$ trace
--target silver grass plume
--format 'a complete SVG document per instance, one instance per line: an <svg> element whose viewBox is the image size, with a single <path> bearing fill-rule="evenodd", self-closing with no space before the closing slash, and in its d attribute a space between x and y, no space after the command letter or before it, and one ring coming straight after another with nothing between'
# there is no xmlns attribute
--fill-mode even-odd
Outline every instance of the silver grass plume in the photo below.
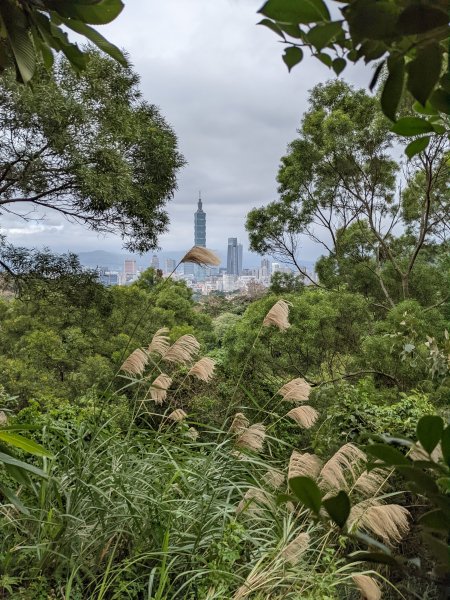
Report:
<svg viewBox="0 0 450 600"><path fill-rule="evenodd" d="M192 440L192 441L196 441L199 436L199 433L197 429L193 427L189 427L188 431L186 432L186 436Z"/></svg>
<svg viewBox="0 0 450 600"><path fill-rule="evenodd" d="M150 389L150 394L153 401L157 404L162 404L167 396L167 391L172 383L172 378L162 372L160 375L158 375L152 383Z"/></svg>
<svg viewBox="0 0 450 600"><path fill-rule="evenodd" d="M313 407L306 405L295 408L289 411L286 416L292 418L296 423L302 427L307 429L312 427L319 417L319 413Z"/></svg>
<svg viewBox="0 0 450 600"><path fill-rule="evenodd" d="M285 480L285 475L279 471L272 468L270 468L264 476L264 480L266 484L273 488L277 489L281 487Z"/></svg>
<svg viewBox="0 0 450 600"><path fill-rule="evenodd" d="M168 362L179 364L186 364L190 362L195 354L199 351L200 345L196 338L192 334L187 334L182 336L172 344L162 358Z"/></svg>
<svg viewBox="0 0 450 600"><path fill-rule="evenodd" d="M308 400L311 390L311 386L302 378L295 378L281 387L277 393L282 396L284 400L294 401L301 402Z"/></svg>
<svg viewBox="0 0 450 600"><path fill-rule="evenodd" d="M301 556L307 549L309 545L310 537L307 533L300 533L288 544L284 548L281 552L280 555L284 560L292 566L295 566L298 562Z"/></svg>
<svg viewBox="0 0 450 600"><path fill-rule="evenodd" d="M168 334L170 329L164 327L157 330L153 337L151 342L148 348L148 352L158 354L162 357L166 353L170 346L170 340Z"/></svg>
<svg viewBox="0 0 450 600"><path fill-rule="evenodd" d="M148 355L140 347L131 353L121 366L120 369L130 375L142 375L144 371L148 361Z"/></svg>
<svg viewBox="0 0 450 600"><path fill-rule="evenodd" d="M237 591L233 596L233 600L241 600L247 597L258 589L264 586L270 579L270 575L266 571L260 572L254 569L247 577L244 583Z"/></svg>
<svg viewBox="0 0 450 600"><path fill-rule="evenodd" d="M306 453L301 453L295 450L294 450L291 455L289 463L288 475L288 479L300 476L307 476L316 479L322 467L322 462L319 457L314 454Z"/></svg>
<svg viewBox="0 0 450 600"><path fill-rule="evenodd" d="M345 473L349 472L354 480L355 476L354 464L360 461L365 461L366 457L364 453L351 443L347 443L338 450L325 464L320 473L320 480L326 487L334 489L346 489L348 485Z"/></svg>
<svg viewBox="0 0 450 600"><path fill-rule="evenodd" d="M230 433L240 434L246 429L247 429L249 425L249 421L243 413L239 412L235 414L229 430Z"/></svg>
<svg viewBox="0 0 450 600"><path fill-rule="evenodd" d="M248 489L243 498L240 502L236 509L236 514L241 514L244 510L247 514L254 515L260 514L264 508L269 509L274 509L274 502L268 493L256 487L253 487Z"/></svg>
<svg viewBox="0 0 450 600"><path fill-rule="evenodd" d="M408 518L410 515L409 511L400 505L392 504L380 505L374 501L364 501L352 507L348 520L350 529L359 528L369 531L383 539L386 544L394 545L402 541L409 528Z"/></svg>
<svg viewBox="0 0 450 600"><path fill-rule="evenodd" d="M188 373L188 374L197 378L202 381L209 382L212 378L214 374L215 366L215 361L208 357L203 357L192 366Z"/></svg>
<svg viewBox="0 0 450 600"><path fill-rule="evenodd" d="M7 424L8 422L8 418L5 412L4 411L0 411L0 426L3 426Z"/></svg>
<svg viewBox="0 0 450 600"><path fill-rule="evenodd" d="M378 584L374 578L367 575L357 574L352 576L353 581L361 593L362 597L366 600L381 600L382 595L381 590Z"/></svg>
<svg viewBox="0 0 450 600"><path fill-rule="evenodd" d="M257 423L252 425L243 431L236 440L236 444L239 448L244 449L251 450L257 452L262 450L265 438L265 427L262 423Z"/></svg>
<svg viewBox="0 0 450 600"><path fill-rule="evenodd" d="M420 442L416 442L412 447L409 453L409 457L415 460L428 460L430 459L434 462L439 462L443 457L441 445L440 443L436 446L430 455L429 455Z"/></svg>
<svg viewBox="0 0 450 600"><path fill-rule="evenodd" d="M388 475L387 471L380 469L374 469L370 471L364 471L358 478L355 482L353 488L360 492L364 494L369 495L377 493L384 484L386 479Z"/></svg>
<svg viewBox="0 0 450 600"><path fill-rule="evenodd" d="M180 409L176 409L170 413L167 418L175 422L180 422L184 420L187 416L187 414L184 410Z"/></svg>
<svg viewBox="0 0 450 600"><path fill-rule="evenodd" d="M291 326L288 319L289 315L289 306L292 304L282 300L278 300L272 307L269 311L265 317L263 321L263 326L269 327L270 326L274 326L281 330L285 330Z"/></svg>
<svg viewBox="0 0 450 600"><path fill-rule="evenodd" d="M193 246L183 257L180 262L183 263L191 263L196 264L200 266L216 266L220 265L221 260L215 253L208 249L203 247L197 246Z"/></svg>

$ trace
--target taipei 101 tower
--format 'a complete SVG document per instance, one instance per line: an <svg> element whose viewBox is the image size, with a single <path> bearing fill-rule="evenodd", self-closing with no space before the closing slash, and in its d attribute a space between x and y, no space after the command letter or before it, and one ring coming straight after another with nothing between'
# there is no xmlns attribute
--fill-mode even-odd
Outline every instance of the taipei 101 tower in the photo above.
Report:
<svg viewBox="0 0 450 600"><path fill-rule="evenodd" d="M198 208L194 215L194 245L197 246L206 247L206 214L203 210L202 206L202 202L200 192L199 194L198 204Z"/></svg>

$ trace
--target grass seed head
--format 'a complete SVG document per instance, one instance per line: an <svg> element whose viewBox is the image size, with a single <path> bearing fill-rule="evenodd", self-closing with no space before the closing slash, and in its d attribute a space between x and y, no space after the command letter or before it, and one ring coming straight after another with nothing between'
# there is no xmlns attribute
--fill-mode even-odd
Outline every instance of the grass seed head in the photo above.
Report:
<svg viewBox="0 0 450 600"><path fill-rule="evenodd" d="M187 416L187 414L184 410L180 409L175 409L175 410L171 412L168 416L168 420L169 419L175 422L180 422L184 420Z"/></svg>
<svg viewBox="0 0 450 600"><path fill-rule="evenodd" d="M231 434L232 433L238 434L242 433L246 429L247 429L249 425L249 421L243 413L239 412L235 414L229 430Z"/></svg>
<svg viewBox="0 0 450 600"><path fill-rule="evenodd" d="M8 418L5 412L4 411L0 411L0 427L3 426L7 425L8 421Z"/></svg>
<svg viewBox="0 0 450 600"><path fill-rule="evenodd" d="M295 408L289 411L286 416L291 418L300 426L307 429L312 427L318 418L319 414L313 407L306 405Z"/></svg>
<svg viewBox="0 0 450 600"><path fill-rule="evenodd" d="M265 473L264 480L266 484L275 489L280 488L283 484L285 480L285 475L279 471L271 468Z"/></svg>
<svg viewBox="0 0 450 600"><path fill-rule="evenodd" d="M366 575L361 574L357 574L352 576L354 582L361 594L364 600L381 600L381 590L378 584L374 578Z"/></svg>
<svg viewBox="0 0 450 600"><path fill-rule="evenodd" d="M361 461L365 461L366 457L364 453L351 443L347 443L338 450L325 464L320 474L320 479L324 486L333 489L346 489L348 486L346 475L350 473L354 481L355 477L355 464Z"/></svg>
<svg viewBox="0 0 450 600"><path fill-rule="evenodd" d="M283 300L278 300L272 307L269 311L265 317L263 321L263 326L269 327L270 326L274 326L281 330L285 330L289 328L290 324L288 319L289 315L289 307L291 304Z"/></svg>
<svg viewBox="0 0 450 600"><path fill-rule="evenodd" d="M212 378L214 374L215 366L215 361L208 357L203 357L193 365L187 374L197 378L202 381L209 382Z"/></svg>
<svg viewBox="0 0 450 600"><path fill-rule="evenodd" d="M162 404L167 396L167 391L172 383L172 379L166 374L162 373L163 374L158 375L151 385L150 392L152 400L154 400L156 404Z"/></svg>
<svg viewBox="0 0 450 600"><path fill-rule="evenodd" d="M164 327L157 330L153 337L151 342L148 348L148 352L158 354L162 357L166 353L170 346L170 341L168 335L170 329Z"/></svg>
<svg viewBox="0 0 450 600"><path fill-rule="evenodd" d="M284 400L288 400L292 401L301 402L308 400L311 390L311 386L302 378L296 378L287 383L280 388L277 393L281 395Z"/></svg>
<svg viewBox="0 0 450 600"><path fill-rule="evenodd" d="M130 375L142 375L144 371L148 361L148 356L146 352L140 348L138 348L131 353L121 366L120 369Z"/></svg>
<svg viewBox="0 0 450 600"><path fill-rule="evenodd" d="M190 334L187 334L182 336L171 345L163 357L165 361L177 364L186 364L190 362L200 349L200 344L194 336Z"/></svg>
<svg viewBox="0 0 450 600"><path fill-rule="evenodd" d="M376 494L384 486L387 475L387 472L381 469L374 469L370 471L364 471L358 478L355 482L354 487L357 491L367 495Z"/></svg>
<svg viewBox="0 0 450 600"><path fill-rule="evenodd" d="M372 498L361 502L353 506L349 515L348 524L351 529L356 529L360 528L369 531L383 539L386 544L394 545L400 542L409 530L409 523L408 519L410 515L409 511L403 507L395 504L380 504L377 500Z"/></svg>
<svg viewBox="0 0 450 600"><path fill-rule="evenodd" d="M307 533L300 533L288 544L284 548L281 552L280 555L284 560L292 566L295 566L298 562L301 556L307 549L309 545L310 537Z"/></svg>
<svg viewBox="0 0 450 600"><path fill-rule="evenodd" d="M307 476L316 479L322 467L322 462L319 457L314 454L306 453L301 453L295 450L294 450L291 455L289 463L288 478L289 479L300 476Z"/></svg>
<svg viewBox="0 0 450 600"><path fill-rule="evenodd" d="M193 246L185 255L180 262L183 263L191 263L196 264L200 266L219 266L221 261L219 257L215 253L208 249L203 247L197 246Z"/></svg>
<svg viewBox="0 0 450 600"><path fill-rule="evenodd" d="M257 423L252 425L243 431L239 436L236 442L237 446L243 449L251 450L257 452L262 450L265 438L265 427L262 423Z"/></svg>

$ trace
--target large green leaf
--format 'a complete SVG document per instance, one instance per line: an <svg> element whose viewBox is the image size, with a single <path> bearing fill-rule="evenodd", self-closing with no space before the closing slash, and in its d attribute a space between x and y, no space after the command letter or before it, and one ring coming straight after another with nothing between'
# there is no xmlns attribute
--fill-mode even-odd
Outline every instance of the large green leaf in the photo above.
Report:
<svg viewBox="0 0 450 600"><path fill-rule="evenodd" d="M2 462L6 464L10 465L37 475L42 478L48 478L48 475L41 469L25 462L17 459L3 452L0 452L0 463Z"/></svg>
<svg viewBox="0 0 450 600"><path fill-rule="evenodd" d="M447 426L442 435L441 440L441 445L443 456L444 459L448 466L450 466L450 426Z"/></svg>
<svg viewBox="0 0 450 600"><path fill-rule="evenodd" d="M418 493L426 495L427 493L431 494L438 493L439 490L436 483L433 478L428 475L414 465L397 465L396 470L403 475L405 479L413 484L412 489Z"/></svg>
<svg viewBox="0 0 450 600"><path fill-rule="evenodd" d="M30 81L35 71L36 63L35 50L24 13L17 6L17 5L9 0L1 0L0 5L0 14L7 32L9 44L13 53L18 72L24 83Z"/></svg>
<svg viewBox="0 0 450 600"><path fill-rule="evenodd" d="M289 479L289 485L292 491L295 495L304 505L317 514L320 512L322 495L315 481L308 477L300 476Z"/></svg>
<svg viewBox="0 0 450 600"><path fill-rule="evenodd" d="M381 95L380 101L382 109L385 115L393 121L395 121L397 109L402 95L404 83L404 62L403 58L393 60L389 58L387 62L388 70L388 76L384 84Z"/></svg>
<svg viewBox="0 0 450 600"><path fill-rule="evenodd" d="M398 450L392 447L385 444L372 444L366 447L366 452L372 456L381 460L385 463L389 465L411 465L410 461Z"/></svg>
<svg viewBox="0 0 450 600"><path fill-rule="evenodd" d="M438 89L433 92L430 98L430 102L437 110L446 114L450 114L450 92L443 89Z"/></svg>
<svg viewBox="0 0 450 600"><path fill-rule="evenodd" d="M334 21L336 22L331 22L317 25L310 29L307 35L308 41L318 50L320 50L329 44L330 41L342 32L342 26L340 21Z"/></svg>
<svg viewBox="0 0 450 600"><path fill-rule="evenodd" d="M19 448L29 453L37 456L48 457L52 457L52 454L42 446L34 441L15 433L3 430L0 430L0 440L14 447Z"/></svg>
<svg viewBox="0 0 450 600"><path fill-rule="evenodd" d="M303 51L299 48L293 47L286 48L282 58L287 66L289 71L297 64L302 61L303 55Z"/></svg>
<svg viewBox="0 0 450 600"><path fill-rule="evenodd" d="M414 59L408 63L407 68L408 74L407 87L411 94L416 99L424 106L439 79L441 71L442 55L441 50L438 43L430 43L425 46L419 48Z"/></svg>
<svg viewBox="0 0 450 600"><path fill-rule="evenodd" d="M410 159L419 153L426 149L430 141L430 136L424 136L412 141L407 145L405 149L405 153L408 157Z"/></svg>
<svg viewBox="0 0 450 600"><path fill-rule="evenodd" d="M88 25L71 19L64 19L64 24L74 31L84 36L95 44L101 50L109 55L125 67L127 64L127 60L119 48L111 43L94 29Z"/></svg>
<svg viewBox="0 0 450 600"><path fill-rule="evenodd" d="M259 12L276 21L292 23L309 23L322 21L330 19L330 15L327 7L323 0L303 0L295 2L291 0L268 0L262 7Z"/></svg>
<svg viewBox="0 0 450 600"><path fill-rule="evenodd" d="M448 12L443 11L435 7L421 3L413 4L411 2L399 16L397 26L400 32L407 35L424 33L437 27L447 26L448 22Z"/></svg>
<svg viewBox="0 0 450 600"><path fill-rule="evenodd" d="M417 437L425 450L430 454L435 449L441 438L444 428L444 423L442 418L436 415L428 415L421 418L418 423L416 431Z"/></svg>
<svg viewBox="0 0 450 600"><path fill-rule="evenodd" d="M30 512L21 501L14 492L4 485L0 485L0 493L4 495L9 501L12 504L22 513L28 516Z"/></svg>
<svg viewBox="0 0 450 600"><path fill-rule="evenodd" d="M348 496L345 492L341 490L337 495L323 500L323 504L326 510L331 518L338 526L342 528L345 524L350 513L351 504Z"/></svg>
<svg viewBox="0 0 450 600"><path fill-rule="evenodd" d="M394 133L405 136L412 136L419 135L432 132L434 131L433 127L427 120L416 117L403 117L396 122L391 129Z"/></svg>
<svg viewBox="0 0 450 600"><path fill-rule="evenodd" d="M55 12L64 17L72 18L85 23L97 25L106 24L115 19L123 9L124 6L121 0L100 0L94 3L81 0L72 0L69 2L61 2L61 0L47 0L47 5Z"/></svg>

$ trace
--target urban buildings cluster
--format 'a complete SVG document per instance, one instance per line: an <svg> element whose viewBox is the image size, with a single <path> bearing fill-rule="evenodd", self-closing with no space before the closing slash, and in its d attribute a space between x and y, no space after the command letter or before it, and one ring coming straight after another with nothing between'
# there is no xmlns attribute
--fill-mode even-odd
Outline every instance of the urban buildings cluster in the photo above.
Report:
<svg viewBox="0 0 450 600"><path fill-rule="evenodd" d="M126 285L136 281L146 268L151 267L166 277L170 275L177 280L182 280L198 294L207 295L211 293L220 292L227 294L235 292L248 292L252 287L259 286L268 287L274 274L278 272L285 273L292 273L291 269L277 262L272 262L267 258L262 259L259 268L244 268L243 261L243 247L236 237L228 237L226 267L201 267L195 264L187 263L180 264L173 258L166 258L161 262L157 254L153 254L150 264L138 266L137 261L133 259L124 260L123 270L110 270L106 268L98 268L100 280L106 285ZM194 213L194 245L206 248L206 214L203 208L203 203L199 195L196 213Z"/></svg>

